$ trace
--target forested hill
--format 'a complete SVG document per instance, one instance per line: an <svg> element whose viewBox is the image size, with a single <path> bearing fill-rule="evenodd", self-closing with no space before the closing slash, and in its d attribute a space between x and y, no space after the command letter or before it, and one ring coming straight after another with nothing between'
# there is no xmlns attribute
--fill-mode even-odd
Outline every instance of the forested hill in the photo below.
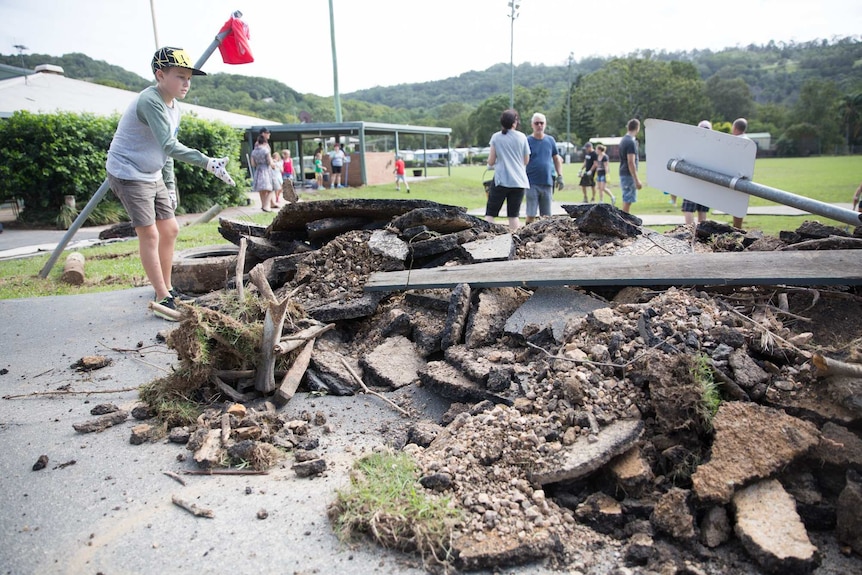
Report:
<svg viewBox="0 0 862 575"><path fill-rule="evenodd" d="M757 103L790 104L797 98L801 86L808 78L835 81L841 91L858 91L862 85L862 40L848 37L831 41L819 40L803 43L770 43L764 46L753 45L716 51L704 50L673 52L643 50L626 57L693 63L704 81L717 74L724 78L742 78L751 88ZM511 78L509 64L498 64L483 71L470 71L455 77L430 82L371 88L346 94L342 97L407 109L433 108L448 103L464 103L475 106L492 94L509 93ZM527 88L544 87L551 93L565 94L570 73L567 65L554 66L523 64L515 67L515 84ZM602 68L611 58L591 57L573 62L571 73L572 81Z"/></svg>
<svg viewBox="0 0 862 575"><path fill-rule="evenodd" d="M752 120L751 131L769 131L777 138L787 135L783 153L862 148L862 36L797 43L776 42L714 51L658 52L643 50L621 58L591 57L559 65L522 64L515 68L515 103L518 110L545 110L550 134L568 134L574 142L588 135L616 133L629 117L655 117L695 123L704 117L723 124L741 115ZM487 69L440 80L367 89L340 95L344 121L358 120L452 127L452 145L485 145L498 124L499 111L508 106L511 78L509 64L497 64ZM276 80L232 74L215 74L197 79L189 99L192 103L287 123L334 121L333 98L301 93ZM152 82L122 68L75 53L58 56L24 54L24 67L53 63L64 68L66 76L137 91ZM0 55L0 63L20 67L20 55Z"/></svg>

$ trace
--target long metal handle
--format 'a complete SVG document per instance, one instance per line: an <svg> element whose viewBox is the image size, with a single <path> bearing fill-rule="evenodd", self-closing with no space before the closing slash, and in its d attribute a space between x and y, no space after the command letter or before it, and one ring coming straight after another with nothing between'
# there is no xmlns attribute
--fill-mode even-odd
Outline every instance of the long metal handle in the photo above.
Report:
<svg viewBox="0 0 862 575"><path fill-rule="evenodd" d="M862 225L862 213L809 198L778 189L762 185L743 177L731 176L692 164L680 159L670 159L667 165L668 170L764 199L797 208L810 213L820 215L847 224L857 226Z"/></svg>
<svg viewBox="0 0 862 575"><path fill-rule="evenodd" d="M60 255L65 249L69 242L107 192L109 188L108 180L106 178L92 197L59 242L51 256L39 273L39 277L43 279L47 277ZM201 69L204 64L223 40L230 33L230 29L223 32L221 32L215 36L214 40L195 64L193 68Z"/></svg>

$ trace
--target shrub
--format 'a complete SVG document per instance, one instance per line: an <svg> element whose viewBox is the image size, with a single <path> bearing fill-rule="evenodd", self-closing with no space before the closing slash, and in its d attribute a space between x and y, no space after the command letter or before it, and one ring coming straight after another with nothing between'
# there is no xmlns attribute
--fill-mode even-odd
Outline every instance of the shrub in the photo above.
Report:
<svg viewBox="0 0 862 575"><path fill-rule="evenodd" d="M107 152L120 116L102 117L88 114L58 113L41 115L19 110L0 124L0 201L23 200L22 220L35 223L66 222L70 213L60 214L66 195L74 196L79 209L86 204L104 181ZM230 158L228 169L237 184L236 188L230 187L202 169L180 162L175 162L175 169L180 195L204 194L211 201L226 206L245 204L247 179L239 161L242 132L222 123L205 121L186 114L182 120L180 140L187 146L198 149L208 156ZM87 218L92 222L125 217L113 206L105 209L99 216ZM107 200L115 199L109 192Z"/></svg>

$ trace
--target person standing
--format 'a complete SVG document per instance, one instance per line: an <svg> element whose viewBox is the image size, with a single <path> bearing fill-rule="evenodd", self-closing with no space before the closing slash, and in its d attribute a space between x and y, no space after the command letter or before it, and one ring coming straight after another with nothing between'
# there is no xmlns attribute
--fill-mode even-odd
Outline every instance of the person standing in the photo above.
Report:
<svg viewBox="0 0 862 575"><path fill-rule="evenodd" d="M706 215L709 211L709 207L697 203L684 198L682 204L681 210L683 213L686 225L691 225L694 221L694 213L697 212L697 218L698 222L702 222L706 220ZM698 125L698 127L710 130L712 129L712 125L710 121L706 120L702 120Z"/></svg>
<svg viewBox="0 0 862 575"><path fill-rule="evenodd" d="M295 181L295 176L291 153L289 149L285 148L286 149L281 150L281 156L283 168L283 179L293 181Z"/></svg>
<svg viewBox="0 0 862 575"><path fill-rule="evenodd" d="M488 160L488 169L494 169L494 184L489 192L486 207L486 221L492 224L499 213L503 203L507 203L507 214L510 231L518 230L520 209L526 189L530 186L526 171L526 167L530 158L530 149L525 135L516 129L519 122L518 112L513 109L507 109L501 115L500 122L502 130L493 134L490 141L490 150Z"/></svg>
<svg viewBox="0 0 862 575"><path fill-rule="evenodd" d="M341 149L341 145L339 142L335 142L333 151L331 155L331 160L332 176L333 180L331 184L331 188L341 188L346 186L341 185L342 181L341 176L345 160L345 152Z"/></svg>
<svg viewBox="0 0 862 575"><path fill-rule="evenodd" d="M178 101L184 99L190 88L192 75L206 75L194 67L188 54L180 48L164 47L155 52L151 64L156 84L145 89L133 100L121 117L107 153L106 168L109 185L128 213L139 240L139 255L146 275L155 291L155 301L163 308L176 310L176 301L182 297L172 286L171 275L175 245L179 230L175 216L176 202L176 183L174 173L174 160L183 161L205 169L229 185L236 186L226 168L228 158L210 158L199 151L183 145L177 138L181 124L181 111ZM153 314L167 320L176 320L156 306Z"/></svg>
<svg viewBox="0 0 862 575"><path fill-rule="evenodd" d="M250 155L250 161L251 165L254 170L253 183L252 181L253 190L259 194L261 209L265 212L270 212L272 204L273 185L272 170L272 159L269 146L264 135L260 134L257 139L256 144Z"/></svg>
<svg viewBox="0 0 862 575"><path fill-rule="evenodd" d="M596 180L599 196L599 202L603 202L605 193L609 196L611 205L615 207L615 196L607 188L607 177L609 173L609 157L606 153L606 147L599 143L596 147L597 151L596 168Z"/></svg>
<svg viewBox="0 0 862 575"><path fill-rule="evenodd" d="M594 203L596 199L596 192L595 175L597 154L593 149L592 142L586 142L584 146L584 163L580 171L580 183L583 193L583 202L587 204L587 187L590 187L592 191L591 200Z"/></svg>
<svg viewBox="0 0 862 575"><path fill-rule="evenodd" d="M406 180L406 174L405 176L406 169L404 160L400 156L396 156L395 163L395 177L396 190L400 192L400 183L403 182L406 189L406 193L410 193L409 185Z"/></svg>
<svg viewBox="0 0 862 575"><path fill-rule="evenodd" d="M622 210L630 214L631 205L637 201L637 191L643 187L637 173L639 161L637 136L640 129L640 121L632 118L627 124L627 133L621 140L619 148L620 154L620 162L619 175L622 192L623 205Z"/></svg>
<svg viewBox="0 0 862 575"><path fill-rule="evenodd" d="M732 135L747 138L746 133L748 124L746 118L737 118L732 125ZM733 228L742 229L743 222L743 218L734 216L733 219Z"/></svg>
<svg viewBox="0 0 862 575"><path fill-rule="evenodd" d="M322 158L322 149L320 146L315 152L313 159L313 163L316 183L317 189L324 189L324 180L323 178L325 169L323 165Z"/></svg>
<svg viewBox="0 0 862 575"><path fill-rule="evenodd" d="M529 162L525 168L529 183L529 187L526 192L526 224L532 223L536 218L537 213L542 216L550 216L552 212L552 198L555 185L561 190L563 185L562 174L562 164L554 138L549 135L545 134L546 118L544 114L534 113L531 121L533 133L527 138L530 151Z"/></svg>
<svg viewBox="0 0 862 575"><path fill-rule="evenodd" d="M279 152L272 152L272 161L273 195L271 208L276 209L280 208L280 202L282 193L283 179L283 164Z"/></svg>
<svg viewBox="0 0 862 575"><path fill-rule="evenodd" d="M853 197L852 205L852 209L858 211L862 214L862 184L861 182L858 188L857 188L855 193Z"/></svg>

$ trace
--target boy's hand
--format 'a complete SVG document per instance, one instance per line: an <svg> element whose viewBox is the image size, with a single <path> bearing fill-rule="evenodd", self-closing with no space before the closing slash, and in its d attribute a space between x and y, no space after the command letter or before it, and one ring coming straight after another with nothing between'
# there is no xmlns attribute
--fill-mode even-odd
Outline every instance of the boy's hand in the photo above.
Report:
<svg viewBox="0 0 862 575"><path fill-rule="evenodd" d="M230 174L226 170L226 165L229 159L230 158L225 157L223 158L209 158L206 169L224 182L232 186L236 185Z"/></svg>

